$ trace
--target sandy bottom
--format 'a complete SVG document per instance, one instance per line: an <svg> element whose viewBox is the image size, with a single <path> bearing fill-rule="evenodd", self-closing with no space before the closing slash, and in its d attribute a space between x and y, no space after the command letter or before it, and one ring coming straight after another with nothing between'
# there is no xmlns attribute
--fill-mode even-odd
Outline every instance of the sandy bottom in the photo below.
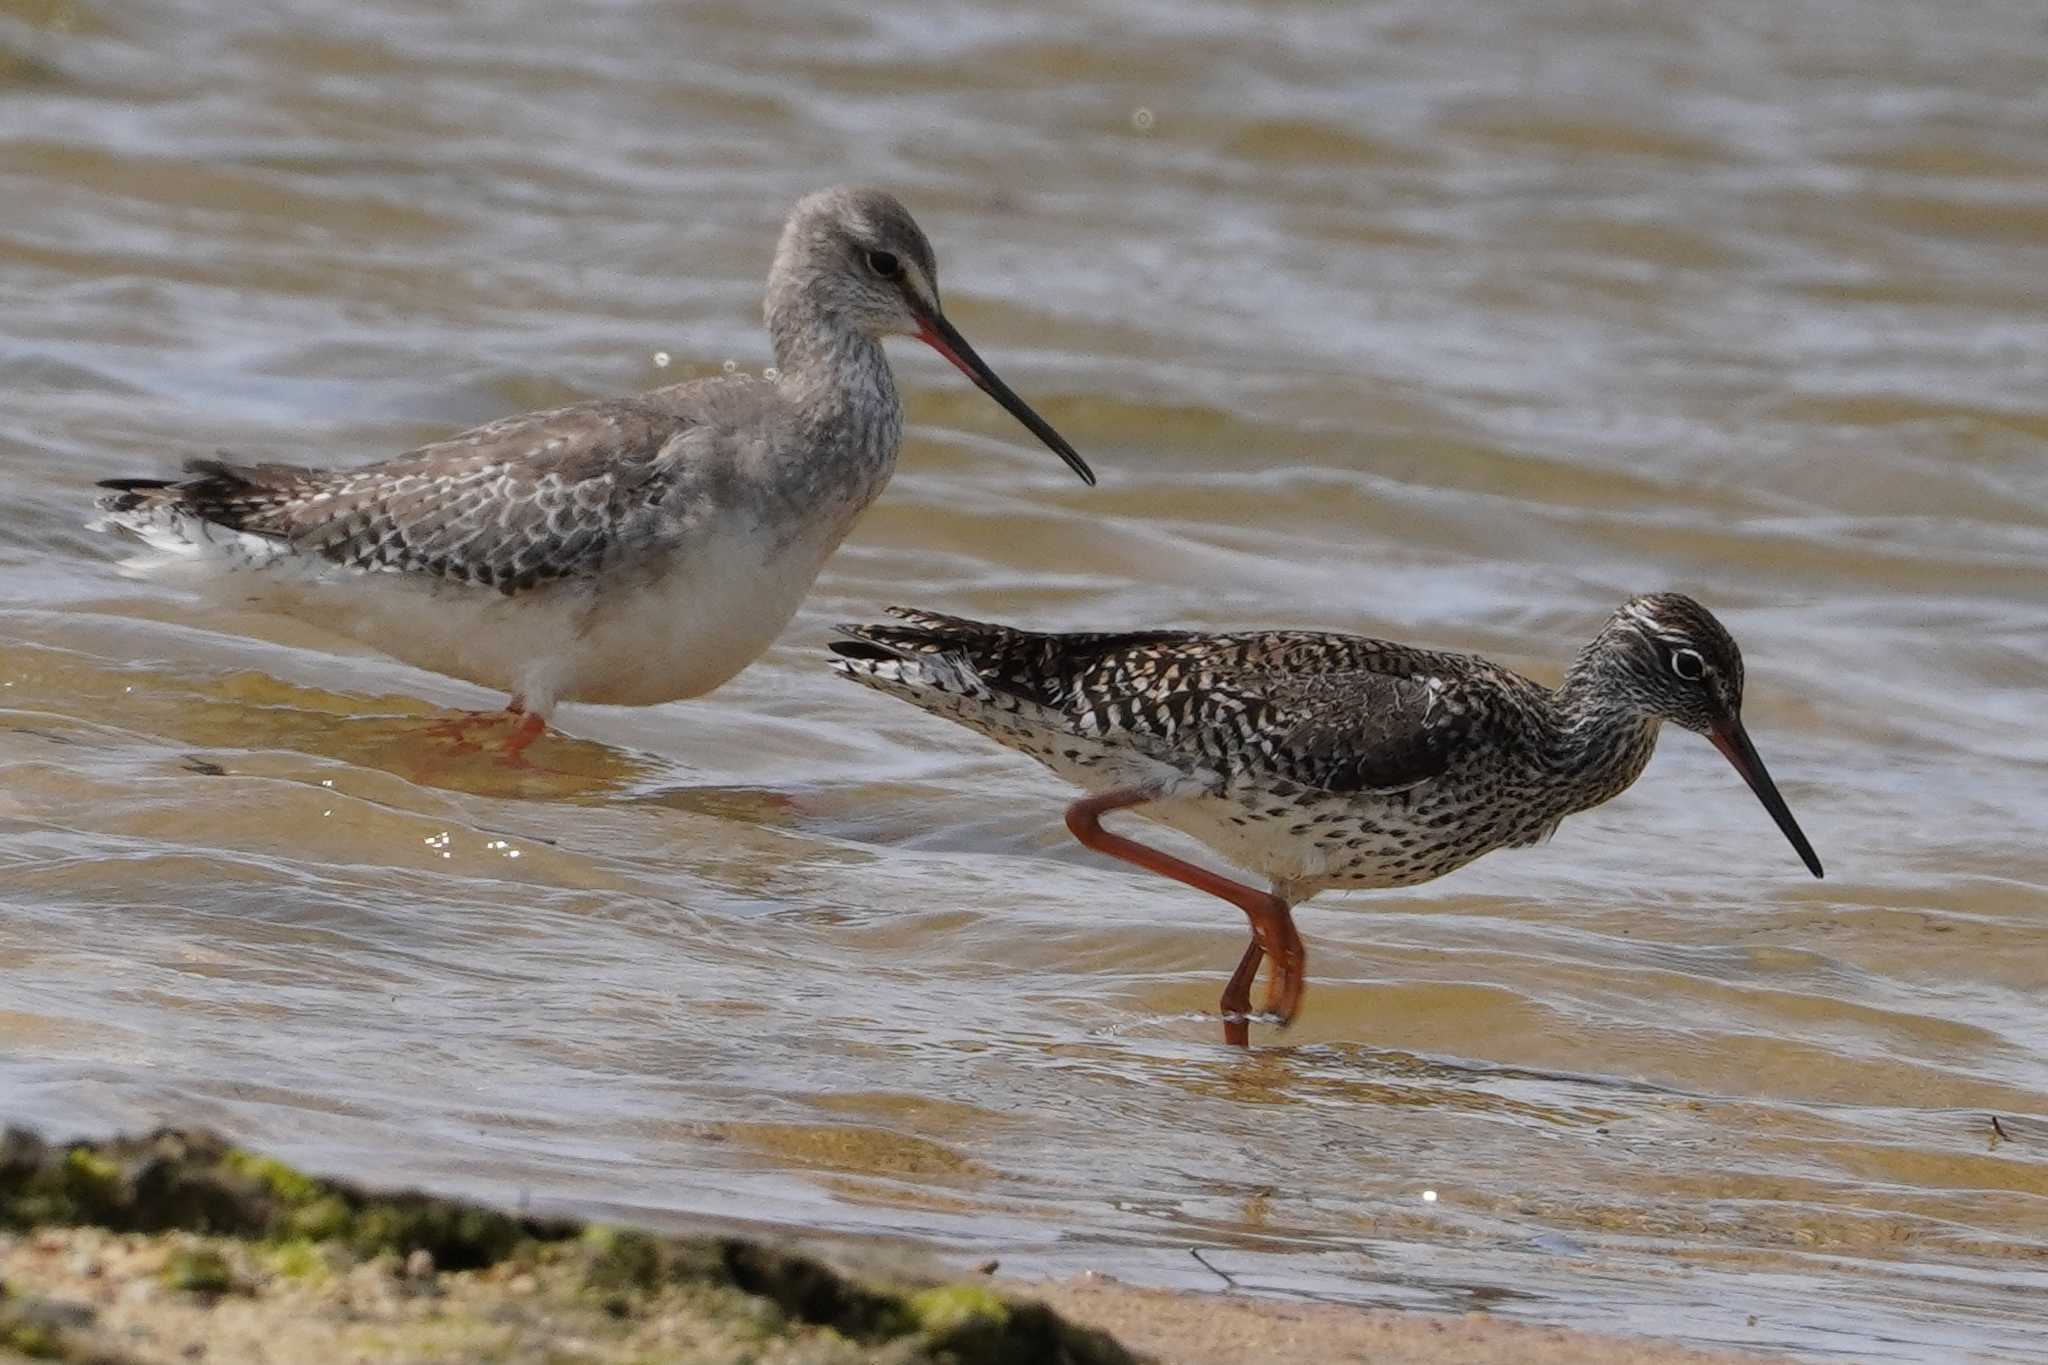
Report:
<svg viewBox="0 0 2048 1365"><path fill-rule="evenodd" d="M1030 1291L1070 1320L1107 1331L1129 1349L1171 1365L1242 1365L1249 1361L1291 1361L1298 1365L1370 1362L1374 1365L1552 1365L1717 1365L1784 1359L1746 1354L1705 1351L1648 1339L1612 1337L1511 1322L1478 1314L1454 1316L1299 1303L1233 1295L1147 1290L1091 1280L1032 1286Z"/></svg>
<svg viewBox="0 0 2048 1365"><path fill-rule="evenodd" d="M0 1272L18 1316L0 1335L0 1359L65 1359L135 1365L203 1360L222 1365L329 1365L333 1362L537 1362L686 1361L701 1365L775 1361L785 1365L845 1365L926 1359L896 1344L865 1344L797 1325L768 1305L733 1295L672 1291L625 1314L594 1303L576 1280L545 1261L448 1274L386 1258L358 1266L289 1264L240 1244L178 1233L146 1235L52 1228L0 1240ZM1105 1332L1136 1357L1166 1365L1243 1365L1244 1361L1391 1365L1549 1365L1681 1365L1765 1359L1506 1322L1479 1315L1456 1317L1306 1304L1230 1295L1149 1290L1090 1280L1002 1288L1011 1298L1042 1300L1071 1323ZM226 1289L187 1286L177 1273L196 1251L217 1251L228 1274Z"/></svg>
<svg viewBox="0 0 2048 1365"><path fill-rule="evenodd" d="M948 1275L917 1253L876 1239L805 1248L738 1235L673 1236L510 1213L421 1193L372 1190L305 1174L208 1133L174 1131L61 1146L15 1128L0 1134L0 1358L125 1365L202 1360L227 1365L531 1362L541 1365L1137 1365L1235 1365L1244 1361L1331 1362L1697 1362L1760 1359L1491 1320L1136 1288L1100 1278L1023 1284Z"/></svg>

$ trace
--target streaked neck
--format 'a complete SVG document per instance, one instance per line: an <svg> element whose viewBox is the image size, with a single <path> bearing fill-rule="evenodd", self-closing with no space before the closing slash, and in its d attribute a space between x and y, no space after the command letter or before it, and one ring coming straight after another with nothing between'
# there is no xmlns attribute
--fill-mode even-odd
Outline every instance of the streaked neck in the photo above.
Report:
<svg viewBox="0 0 2048 1365"><path fill-rule="evenodd" d="M1661 722L1629 702L1603 675L1591 647L1575 660L1562 684L1552 696L1554 710L1545 754L1546 766L1583 788L1581 809L1605 801L1625 790L1641 774L1653 753Z"/></svg>

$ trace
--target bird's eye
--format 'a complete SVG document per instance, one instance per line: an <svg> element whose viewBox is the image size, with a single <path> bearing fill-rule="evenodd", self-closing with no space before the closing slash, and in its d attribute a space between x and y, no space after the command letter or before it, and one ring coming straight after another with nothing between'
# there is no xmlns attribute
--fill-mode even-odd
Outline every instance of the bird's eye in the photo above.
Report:
<svg viewBox="0 0 2048 1365"><path fill-rule="evenodd" d="M1669 660L1670 666L1675 675L1684 680L1695 681L1702 678L1706 670L1704 660L1700 654L1690 649L1677 649L1672 651Z"/></svg>
<svg viewBox="0 0 2048 1365"><path fill-rule="evenodd" d="M893 280L900 276L902 267L899 258L895 255L886 251L872 250L866 253L866 263L872 272L883 279Z"/></svg>

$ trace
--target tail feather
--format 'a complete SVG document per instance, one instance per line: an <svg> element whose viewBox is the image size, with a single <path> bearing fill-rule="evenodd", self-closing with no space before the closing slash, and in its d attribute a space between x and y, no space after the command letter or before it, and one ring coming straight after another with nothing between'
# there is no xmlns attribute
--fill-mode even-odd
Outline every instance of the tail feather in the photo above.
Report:
<svg viewBox="0 0 2048 1365"><path fill-rule="evenodd" d="M838 628L848 639L832 642L840 671L875 686L890 681L898 685L882 688L932 709L917 693L924 689L1009 710L1021 704L1040 709L1053 700L1032 683L1036 671L1028 661L1042 655L1045 637L997 624L898 606L888 608L888 614L905 624L844 624Z"/></svg>
<svg viewBox="0 0 2048 1365"><path fill-rule="evenodd" d="M123 478L100 481L97 486L106 491L94 501L98 514L86 523L88 529L122 535L140 543L149 551L121 561L119 567L131 577L265 567L290 552L281 539L248 530L214 514L227 495L247 487L247 479L233 466L214 460L189 461L186 479Z"/></svg>
<svg viewBox="0 0 2048 1365"><path fill-rule="evenodd" d="M861 627L853 638L831 641L831 668L840 675L944 718L993 735L998 722L1006 729L1019 712L1028 711L1042 725L1055 719L1023 699L991 687L966 655L946 650L929 640L898 644L875 636L900 633L894 627Z"/></svg>
<svg viewBox="0 0 2048 1365"><path fill-rule="evenodd" d="M1033 719L1064 727L1072 722L1062 714L1074 678L1099 656L1180 638L1186 633L1166 631L1080 634L1057 634L1026 631L1002 625L899 606L887 609L901 624L843 624L837 628L847 638L831 643L840 673L931 709L954 710L953 704L935 708L925 694L972 698L977 704L1007 712L1027 711Z"/></svg>
<svg viewBox="0 0 2048 1365"><path fill-rule="evenodd" d="M1006 695L1036 707L1062 710L1075 680L1106 656L1187 638L1187 631L1154 631L1056 634L1027 631L992 623L904 607L890 607L887 613L905 624L847 624L838 629L851 640L905 658L951 657L975 676L985 690Z"/></svg>
<svg viewBox="0 0 2048 1365"><path fill-rule="evenodd" d="M1111 743L1078 727L1075 719L1061 708L1045 666L1065 643L1097 637L1046 636L959 618L895 609L891 613L911 625L855 625L841 628L848 638L833 641L831 667L838 673L1032 757L1088 788L1139 785L1165 791L1183 776L1177 768L1147 754L1143 742Z"/></svg>
<svg viewBox="0 0 2048 1365"><path fill-rule="evenodd" d="M199 458L187 460L183 479L121 478L98 481L97 486L114 494L96 500L102 511L127 512L153 502L182 504L189 511L234 530L244 529L238 524L238 505L265 491L259 479L263 474L286 475L301 472L286 466L242 466L218 459Z"/></svg>
<svg viewBox="0 0 2048 1365"><path fill-rule="evenodd" d="M900 606L891 606L885 611L904 625L845 623L836 628L846 636L904 652L929 653L947 650L973 650L1029 637L1029 633L992 623Z"/></svg>
<svg viewBox="0 0 2048 1365"><path fill-rule="evenodd" d="M159 491L176 487L176 482L169 480L142 478L106 479L98 482L97 487L124 493L139 493Z"/></svg>

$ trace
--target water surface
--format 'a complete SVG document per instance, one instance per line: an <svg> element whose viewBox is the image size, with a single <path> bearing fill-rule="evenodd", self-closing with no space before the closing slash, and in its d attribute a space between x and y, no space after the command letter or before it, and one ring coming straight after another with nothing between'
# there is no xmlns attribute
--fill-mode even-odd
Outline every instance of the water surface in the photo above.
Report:
<svg viewBox="0 0 2048 1365"><path fill-rule="evenodd" d="M2048 1349L2048 728L2048 24L2032 3L1420 4L630 5L0 0L0 765L0 1096L9 1117L57 1130L210 1122L319 1168L650 1219L712 1216L903 1235L1031 1274L1094 1267L1146 1282L1220 1285L1187 1249L1258 1291L1508 1314L1859 1359L2037 1358ZM900 474L776 650L710 701L639 711L567 708L529 775L435 751L423 724L492 698L288 622L214 609L119 577L81 523L89 482L214 453L353 463L517 410L767 362L759 290L780 216L803 191L851 178L895 187L937 242L954 320L1105 475L1088 491L933 356L895 350L913 421ZM817 663L831 624L900 601L1048 627L1308 625L1482 650L1547 679L1628 593L1668 586L1701 595L1745 645L1749 726L1831 872L1815 883L1708 745L1672 734L1638 788L1555 837L1412 892L1328 897L1303 913L1313 984L1297 1027L1231 1054L1208 1014L1246 933L1233 909L1086 855L1063 836L1060 785L1024 760L829 676Z"/></svg>

